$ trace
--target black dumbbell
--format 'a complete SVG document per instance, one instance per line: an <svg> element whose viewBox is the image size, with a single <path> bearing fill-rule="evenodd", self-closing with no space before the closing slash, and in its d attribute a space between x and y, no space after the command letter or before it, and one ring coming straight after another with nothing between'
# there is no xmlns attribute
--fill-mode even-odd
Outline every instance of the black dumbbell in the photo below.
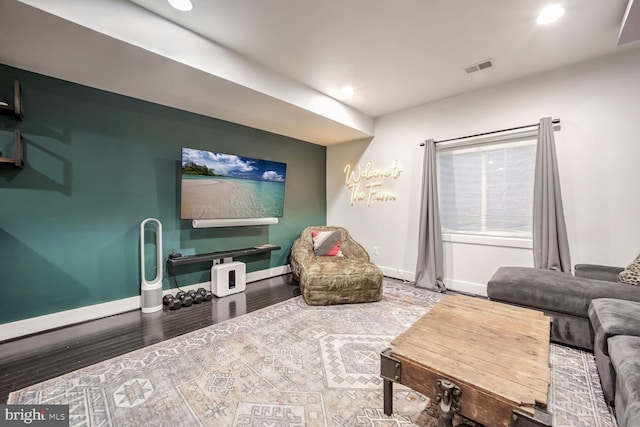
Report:
<svg viewBox="0 0 640 427"><path fill-rule="evenodd" d="M193 299L190 295L185 293L181 298L183 308L184 307L188 307L192 305L193 303Z"/></svg>
<svg viewBox="0 0 640 427"><path fill-rule="evenodd" d="M187 291L187 295L191 297L191 302L192 300L193 304L199 304L203 301L199 298L198 297L198 293L192 289L188 292Z"/></svg>
<svg viewBox="0 0 640 427"><path fill-rule="evenodd" d="M182 304L181 300L176 298L173 295L169 294L163 297L163 304L168 306L170 310L174 310L179 309L182 305Z"/></svg>
<svg viewBox="0 0 640 427"><path fill-rule="evenodd" d="M187 294L192 298L194 304L198 304L202 302L203 300L201 295L199 294L194 290L190 290Z"/></svg>
<svg viewBox="0 0 640 427"><path fill-rule="evenodd" d="M204 301L211 301L213 297L213 293L210 291L208 291L203 288L200 288L196 291L201 295L202 295Z"/></svg>
<svg viewBox="0 0 640 427"><path fill-rule="evenodd" d="M177 292L175 296L176 299L182 300L183 298L186 294L184 291L181 290Z"/></svg>

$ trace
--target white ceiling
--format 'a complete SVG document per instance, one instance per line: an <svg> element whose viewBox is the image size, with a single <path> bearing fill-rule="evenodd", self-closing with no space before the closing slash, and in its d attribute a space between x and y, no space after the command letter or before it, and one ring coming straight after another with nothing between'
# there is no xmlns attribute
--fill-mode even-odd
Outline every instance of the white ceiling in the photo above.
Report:
<svg viewBox="0 0 640 427"><path fill-rule="evenodd" d="M547 26L538 26L535 21L539 12L550 0L332 0L310 1L272 0L193 0L194 10L185 13L172 8L166 0L132 0L133 2L246 56L278 72L328 95L348 84L356 88L357 96L343 102L374 117L482 87L538 73L613 52L618 49L616 43L627 0L558 0L567 10L562 20ZM494 68L476 74L466 75L464 67L490 58L494 60Z"/></svg>
<svg viewBox="0 0 640 427"><path fill-rule="evenodd" d="M325 145L373 136L373 118L406 108L639 46L637 37L626 35L626 44L616 45L628 0L558 0L568 11L558 22L541 28L534 21L547 0L319 0L195 0L192 12L179 12L162 0L0 0L0 63L127 95ZM466 75L464 67L492 58L493 68ZM357 90L352 99L340 99L335 91L348 83ZM637 34L638 14L629 13L625 27L635 29L624 34ZM637 10L640 1L629 3Z"/></svg>

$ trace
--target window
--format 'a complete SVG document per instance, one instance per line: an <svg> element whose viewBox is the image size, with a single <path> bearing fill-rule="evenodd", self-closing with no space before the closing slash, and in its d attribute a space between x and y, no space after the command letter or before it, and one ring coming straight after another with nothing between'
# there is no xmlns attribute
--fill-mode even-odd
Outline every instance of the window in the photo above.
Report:
<svg viewBox="0 0 640 427"><path fill-rule="evenodd" d="M439 193L442 233L451 233L506 237L531 238L532 232L533 186L536 149L536 140L530 138L504 142L462 147L443 148L438 150Z"/></svg>

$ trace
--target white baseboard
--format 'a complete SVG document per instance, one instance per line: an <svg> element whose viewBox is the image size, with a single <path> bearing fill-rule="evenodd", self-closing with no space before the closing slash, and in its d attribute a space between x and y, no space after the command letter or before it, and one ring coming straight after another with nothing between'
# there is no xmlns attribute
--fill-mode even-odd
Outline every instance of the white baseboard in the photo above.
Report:
<svg viewBox="0 0 640 427"><path fill-rule="evenodd" d="M257 271L251 272L246 274L246 282L249 283L270 278L275 277L286 274L291 273L291 269L289 264L285 265Z"/></svg>
<svg viewBox="0 0 640 427"><path fill-rule="evenodd" d="M64 311L12 322L0 325L0 342L7 340L48 330L97 319L138 309L142 306L140 295L122 299ZM289 265L285 265L248 273L245 280L249 283L289 273L291 271ZM201 287L210 290L210 281L181 287L182 290L188 291L192 289L196 290ZM163 294L174 293L175 289L163 290Z"/></svg>
<svg viewBox="0 0 640 427"><path fill-rule="evenodd" d="M415 281L415 272L402 270L395 268L391 268L382 266L378 266L382 271L384 276L399 279L405 281Z"/></svg>
<svg viewBox="0 0 640 427"><path fill-rule="evenodd" d="M487 289L486 285L472 282L444 278L444 282L449 290L465 293L487 297ZM385 276L411 282L415 281L415 271L406 271L395 268L391 268L382 266L378 266L382 271Z"/></svg>
<svg viewBox="0 0 640 427"><path fill-rule="evenodd" d="M65 326L105 317L137 309L141 307L141 300L140 296L136 296L127 298L59 312L12 322L0 325L0 342L6 340Z"/></svg>
<svg viewBox="0 0 640 427"><path fill-rule="evenodd" d="M448 289L459 292L482 296L487 296L487 285L483 284L476 283L459 280L449 279L445 278L444 281Z"/></svg>

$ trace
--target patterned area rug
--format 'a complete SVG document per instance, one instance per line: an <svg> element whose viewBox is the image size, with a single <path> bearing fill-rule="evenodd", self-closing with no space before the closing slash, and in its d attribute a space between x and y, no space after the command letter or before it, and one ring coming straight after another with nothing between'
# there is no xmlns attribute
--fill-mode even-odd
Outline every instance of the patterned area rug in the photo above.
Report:
<svg viewBox="0 0 640 427"><path fill-rule="evenodd" d="M113 426L262 426L294 427L307 426L436 426L436 421L424 410L429 402L426 397L399 385L394 385L394 413L392 417L384 416L382 408L382 381L379 375L379 352L389 346L390 341L436 304L442 295L404 285L385 282L384 300L377 303L320 307L307 306L300 297L133 352L12 393L9 398L9 404L70 404L70 425ZM549 396L554 427L616 427L615 421L603 399L592 354L554 345L551 356L553 385Z"/></svg>

